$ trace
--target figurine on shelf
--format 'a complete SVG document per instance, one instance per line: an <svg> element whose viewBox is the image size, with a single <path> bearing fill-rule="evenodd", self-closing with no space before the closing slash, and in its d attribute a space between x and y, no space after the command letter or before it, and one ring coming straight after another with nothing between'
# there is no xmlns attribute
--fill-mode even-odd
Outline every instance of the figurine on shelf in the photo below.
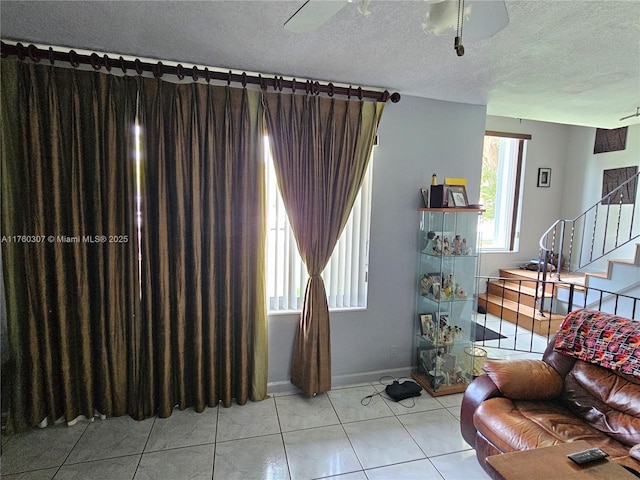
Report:
<svg viewBox="0 0 640 480"><path fill-rule="evenodd" d="M444 365L444 360L443 356L444 354L444 350L440 349L437 354L435 361L435 369L438 374L440 374Z"/></svg>
<svg viewBox="0 0 640 480"><path fill-rule="evenodd" d="M443 369L445 362L444 357L444 351L440 350L437 355L435 362L435 373L434 371L436 377L440 377L441 385L449 385L450 383L449 373Z"/></svg>
<svg viewBox="0 0 640 480"><path fill-rule="evenodd" d="M445 237L443 241L442 254L445 255L451 255L451 252L450 245L448 237Z"/></svg>
<svg viewBox="0 0 640 480"><path fill-rule="evenodd" d="M456 277L453 276L453 274L450 274L445 278L444 283L446 285L447 297L449 297L453 296L456 286Z"/></svg>
<svg viewBox="0 0 640 480"><path fill-rule="evenodd" d="M454 329L454 340L457 341L461 339L463 334L463 331L461 327L455 326Z"/></svg>
<svg viewBox="0 0 640 480"><path fill-rule="evenodd" d="M444 353L450 353L452 346L454 342L454 331L452 327L448 326L443 330L441 332L440 344L442 345Z"/></svg>
<svg viewBox="0 0 640 480"><path fill-rule="evenodd" d="M455 296L460 299L465 299L467 298L467 294L463 287L462 287L459 285L457 285L455 291Z"/></svg>
<svg viewBox="0 0 640 480"><path fill-rule="evenodd" d="M422 231L422 246L423 244L422 252L425 253L430 253L432 252L431 248L435 237L436 236L435 232L431 231L426 232Z"/></svg>
<svg viewBox="0 0 640 480"><path fill-rule="evenodd" d="M453 296L455 288L455 278L452 273L447 276L443 278L443 291L445 298L447 298Z"/></svg>
<svg viewBox="0 0 640 480"><path fill-rule="evenodd" d="M423 295L426 295L430 293L431 287L433 283L431 278L427 275L423 275L423 276L421 280L421 290Z"/></svg>
<svg viewBox="0 0 640 480"><path fill-rule="evenodd" d="M454 242L454 246L453 253L456 255L460 255L462 251L462 243L460 235L455 235Z"/></svg>
<svg viewBox="0 0 640 480"><path fill-rule="evenodd" d="M467 243L466 237L462 239L461 248L461 254L464 255L469 255L470 253L470 249Z"/></svg>
<svg viewBox="0 0 640 480"><path fill-rule="evenodd" d="M432 246L433 252L437 255L441 255L442 253L442 248L440 238L437 234L433 240L433 248Z"/></svg>
<svg viewBox="0 0 640 480"><path fill-rule="evenodd" d="M463 371L461 367L457 365L456 366L454 370L454 376L455 374L454 382L457 384L462 384L466 383L463 375Z"/></svg>

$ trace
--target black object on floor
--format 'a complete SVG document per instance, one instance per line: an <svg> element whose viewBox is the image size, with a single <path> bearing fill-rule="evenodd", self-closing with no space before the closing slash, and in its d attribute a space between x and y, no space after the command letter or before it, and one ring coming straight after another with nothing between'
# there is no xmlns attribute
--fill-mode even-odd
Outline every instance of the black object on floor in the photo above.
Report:
<svg viewBox="0 0 640 480"><path fill-rule="evenodd" d="M409 380L401 382L394 380L392 384L387 386L385 389L386 393L395 401L397 402L411 397L420 396L422 388L415 382Z"/></svg>
<svg viewBox="0 0 640 480"><path fill-rule="evenodd" d="M507 338L507 337L498 333L479 324L476 324L475 335L475 341L478 342L493 340Z"/></svg>

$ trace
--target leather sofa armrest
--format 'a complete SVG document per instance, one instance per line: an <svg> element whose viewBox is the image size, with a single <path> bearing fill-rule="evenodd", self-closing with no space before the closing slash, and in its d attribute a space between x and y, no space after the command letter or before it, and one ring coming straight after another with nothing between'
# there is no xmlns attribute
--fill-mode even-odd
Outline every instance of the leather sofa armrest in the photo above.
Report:
<svg viewBox="0 0 640 480"><path fill-rule="evenodd" d="M460 426L463 437L468 444L475 448L476 429L473 420L473 416L478 406L484 401L490 398L502 396L501 392L488 375L481 375L473 380L466 389L463 397L460 415Z"/></svg>
<svg viewBox="0 0 640 480"><path fill-rule="evenodd" d="M634 459L638 461L640 461L640 444L637 444L631 448L629 452L629 456Z"/></svg>

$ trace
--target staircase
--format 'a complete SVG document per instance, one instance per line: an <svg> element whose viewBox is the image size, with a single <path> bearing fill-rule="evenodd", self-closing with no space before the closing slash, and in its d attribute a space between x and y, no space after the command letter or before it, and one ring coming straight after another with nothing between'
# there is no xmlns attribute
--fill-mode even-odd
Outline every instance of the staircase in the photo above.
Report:
<svg viewBox="0 0 640 480"><path fill-rule="evenodd" d="M500 277L488 279L486 293L478 295L478 306L485 309L488 313L532 332L545 336L556 331L565 315L548 311L541 314L536 304L541 296L542 284L537 277L537 272L520 269L500 269ZM550 299L555 298L558 288L556 281L550 280L545 283L545 298ZM584 275L574 275L570 277L578 286L583 279ZM553 312L553 301L548 304ZM566 276L563 281L570 280Z"/></svg>
<svg viewBox="0 0 640 480"><path fill-rule="evenodd" d="M551 272L550 264L558 268L558 278L560 278L564 267L569 272L580 271L597 261L606 257L614 251L640 237L640 229L637 212L638 198L638 183L640 172L638 172L591 207L573 219L557 220L542 236L539 243L540 249L538 279L545 282ZM628 203L629 192L635 192L635 199Z"/></svg>
<svg viewBox="0 0 640 480"><path fill-rule="evenodd" d="M585 211L572 220L558 220L543 234L539 242L540 250L537 277L543 287L536 299L539 315L544 316L547 300L553 305L555 298L553 293L547 298L546 286L548 282L560 281L564 267L568 273L580 271L640 237L640 228L637 216L639 172L638 172ZM624 285L609 281L604 287L599 287L601 297L605 292L616 299L615 305L607 311L618 313L617 304L618 294L635 283L639 285L638 271L634 269L635 273L630 277L623 280ZM590 278L596 278L592 273L585 283L587 289L583 303L585 307L589 302L588 289L590 285ZM611 280L612 265L617 262L609 260L605 280ZM567 308L572 309L574 304L573 297L576 288L572 288ZM602 296L597 303L599 310L604 306ZM638 263L636 247L636 255L630 264L634 266ZM555 311L551 305L548 310ZM628 262L616 261L620 264ZM557 270L556 275L551 272ZM632 195L636 196L629 200Z"/></svg>
<svg viewBox="0 0 640 480"><path fill-rule="evenodd" d="M608 259L607 268L604 272L587 272L585 275L588 282L591 279L596 280L596 279L600 280L611 281L615 271L623 268L631 272L635 271L631 269L626 269L626 267L640 267L640 243L636 243L633 258L629 260L617 259ZM640 282L640 276L632 277L631 275L631 279Z"/></svg>
<svg viewBox="0 0 640 480"><path fill-rule="evenodd" d="M636 243L633 260L608 260L606 272L583 274L581 270L640 237L640 229L636 206L640 204L637 187L640 171L573 220L557 220L542 236L539 243L540 251L537 271L514 269L500 269L500 278L488 278L486 293L478 295L478 307L497 317L541 335L548 335L556 331L568 311L583 307L593 308L633 318L640 313L640 244ZM631 192L635 192L635 199L629 205L628 198Z"/></svg>
<svg viewBox="0 0 640 480"><path fill-rule="evenodd" d="M484 309L490 314L540 335L547 336L555 332L568 312L580 308L591 308L621 315L628 318L640 318L640 304L637 299L640 298L640 243L636 243L633 258L629 260L619 259L609 259L606 271L598 273L589 272L585 274L562 272L560 281L555 274L545 282L546 311L540 315L538 304L542 295L542 282L537 278L538 272L519 269L500 269L500 277L487 279L487 288L485 293L478 296L478 306Z"/></svg>
<svg viewBox="0 0 640 480"><path fill-rule="evenodd" d="M640 318L640 305L632 300L640 296L640 243L635 243L632 259L608 259L606 271L598 273L589 272L585 273L584 288L573 290L571 299L568 294L569 290L564 284L557 290L557 306L565 312L582 306L616 313L629 318Z"/></svg>

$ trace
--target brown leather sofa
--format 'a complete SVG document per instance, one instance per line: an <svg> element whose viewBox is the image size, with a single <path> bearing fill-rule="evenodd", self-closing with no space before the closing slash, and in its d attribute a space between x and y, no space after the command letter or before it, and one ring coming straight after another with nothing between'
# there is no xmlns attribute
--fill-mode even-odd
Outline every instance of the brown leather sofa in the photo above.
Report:
<svg viewBox="0 0 640 480"><path fill-rule="evenodd" d="M553 340L547 348L542 360L488 360L483 367L485 374L475 379L465 391L461 409L461 432L466 441L475 448L479 463L490 475L494 473L486 461L487 456L555 445L561 443L582 440L609 453L612 460L640 472L640 379L554 352Z"/></svg>

